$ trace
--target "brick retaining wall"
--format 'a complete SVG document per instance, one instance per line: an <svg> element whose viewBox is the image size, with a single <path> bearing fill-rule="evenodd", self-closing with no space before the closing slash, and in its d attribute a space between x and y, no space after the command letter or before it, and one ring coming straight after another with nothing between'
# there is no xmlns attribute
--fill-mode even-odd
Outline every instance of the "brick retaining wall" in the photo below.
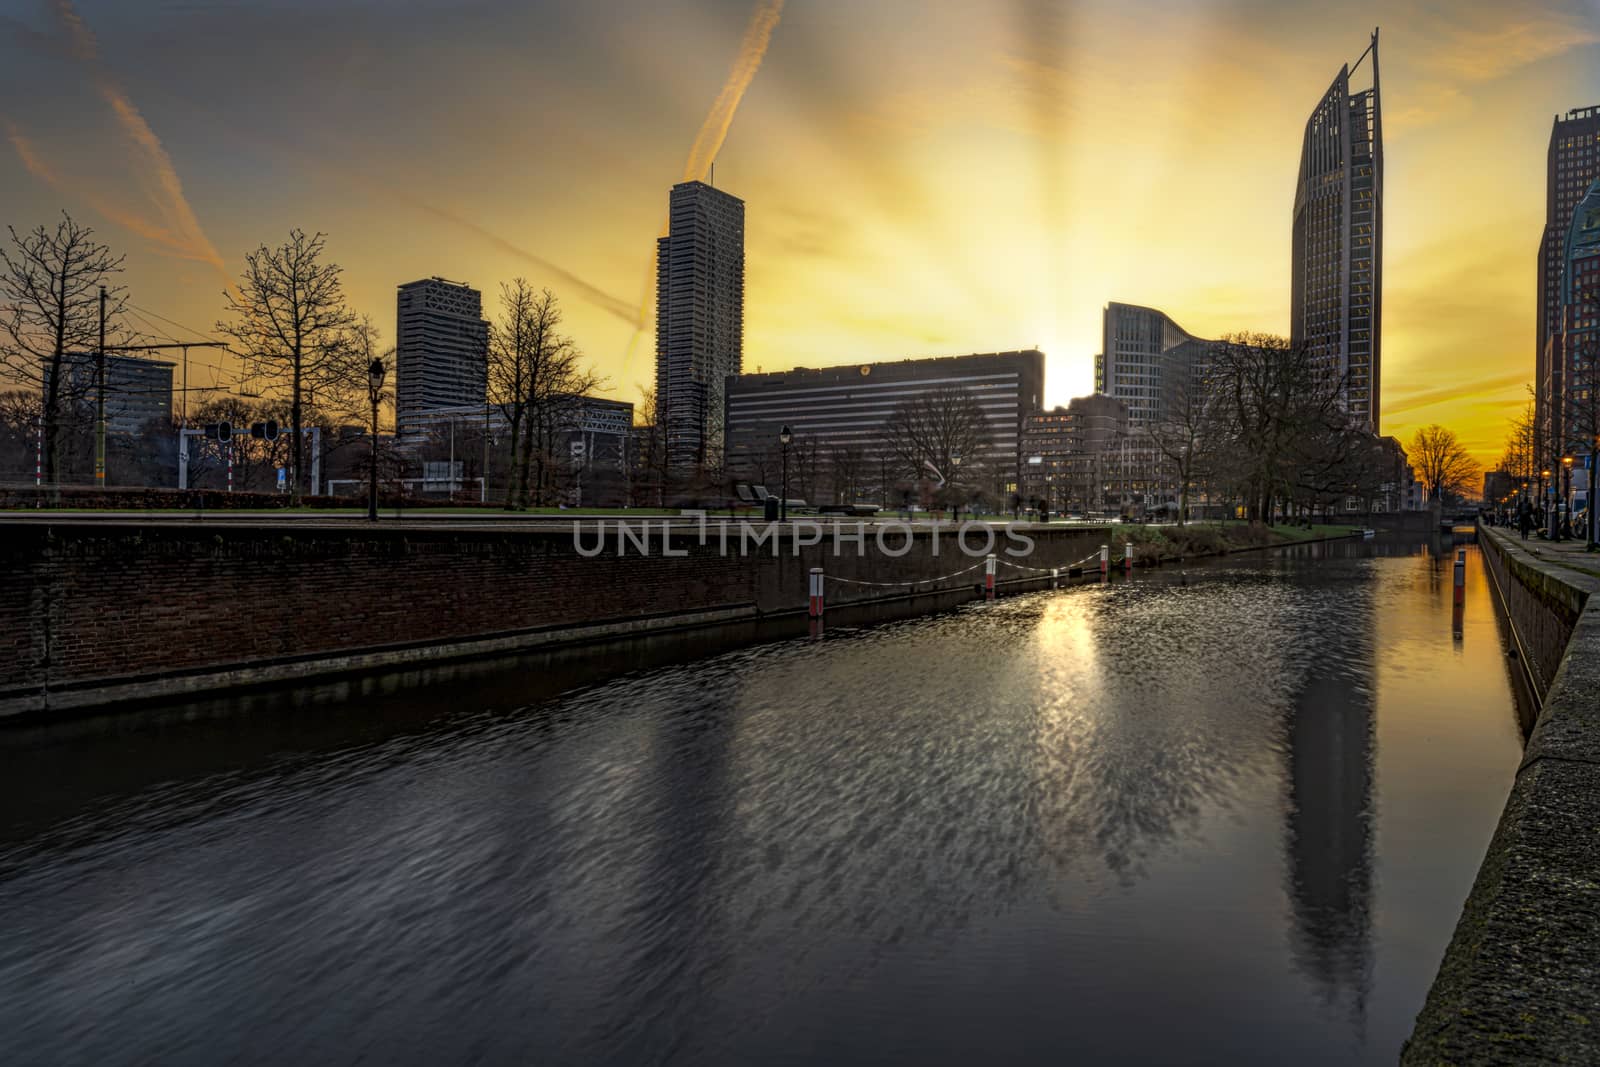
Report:
<svg viewBox="0 0 1600 1067"><path fill-rule="evenodd" d="M730 552L721 554L718 523L708 524L705 545L694 526L673 526L663 554L664 522L649 524L649 555L610 534L592 559L579 551L570 528L297 525L291 530L259 524L12 523L0 551L0 714L91 705L518 648L614 633L805 609L808 568L821 564L831 576L889 585L828 584L832 605L945 589L975 588L982 569L933 585L929 581L981 562L960 553L948 531L937 538L919 530L899 557L905 533L889 534L881 547L868 525L863 544L835 558L828 543L796 547L791 534L744 555L737 552L739 525L730 525ZM1079 561L1108 539L1104 529L1080 528L1033 532L1034 550L1022 563L1045 568ZM1002 580L1026 573L1000 567ZM582 543L592 551L597 539L589 532Z"/></svg>

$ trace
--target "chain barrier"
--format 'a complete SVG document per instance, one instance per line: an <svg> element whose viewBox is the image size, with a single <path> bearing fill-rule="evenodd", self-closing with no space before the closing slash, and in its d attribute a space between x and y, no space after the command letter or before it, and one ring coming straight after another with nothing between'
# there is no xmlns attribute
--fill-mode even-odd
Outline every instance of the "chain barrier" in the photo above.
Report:
<svg viewBox="0 0 1600 1067"><path fill-rule="evenodd" d="M823 578L827 581L861 586L897 588L942 582L978 570L986 564L983 560L971 567L940 577L889 582L859 580L824 574Z"/></svg>

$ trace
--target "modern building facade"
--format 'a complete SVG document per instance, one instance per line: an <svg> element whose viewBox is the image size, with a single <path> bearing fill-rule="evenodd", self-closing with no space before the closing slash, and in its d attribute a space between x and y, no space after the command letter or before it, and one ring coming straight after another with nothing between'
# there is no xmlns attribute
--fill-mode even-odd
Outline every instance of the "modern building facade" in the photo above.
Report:
<svg viewBox="0 0 1600 1067"><path fill-rule="evenodd" d="M1052 512L1093 514L1103 511L1115 443L1127 435L1129 419L1128 407L1121 401L1101 394L1073 398L1067 406L1029 414L1024 417L1021 448L1021 494L1026 502L1042 501Z"/></svg>
<svg viewBox="0 0 1600 1067"><path fill-rule="evenodd" d="M1159 309L1113 302L1104 311L1102 353L1096 357L1096 382L1098 390L1126 405L1129 429L1136 431L1146 430L1160 423L1179 386L1192 384L1203 370L1212 342L1192 336Z"/></svg>
<svg viewBox="0 0 1600 1067"><path fill-rule="evenodd" d="M787 425L805 447L853 457L872 479L886 495L893 484L915 477L896 455L884 429L902 405L955 391L970 398L980 413L982 432L974 455L961 458L967 469L982 470L998 493L1017 483L1023 418L1040 408L1044 387L1044 356L1037 350L918 359L738 376L727 379L726 422L729 470L747 476L775 452L781 428Z"/></svg>
<svg viewBox="0 0 1600 1067"><path fill-rule="evenodd" d="M657 240L656 394L658 413L664 429L668 468L681 473L716 465L724 443L725 382L742 371L744 279L744 202L699 180L675 184L670 195L668 234Z"/></svg>
<svg viewBox="0 0 1600 1067"><path fill-rule="evenodd" d="M1562 244L1554 330L1546 344L1544 364L1545 377L1539 389L1547 418L1545 439L1552 449L1547 461L1554 470L1564 456L1589 455L1600 438L1600 179L1595 179L1574 207Z"/></svg>
<svg viewBox="0 0 1600 1067"><path fill-rule="evenodd" d="M1378 32L1374 31L1367 51L1352 65L1343 66L1306 123L1293 210L1291 309L1291 341L1297 345L1306 345L1340 383L1344 407L1354 423L1377 434L1381 407L1381 342L1383 154L1379 78ZM1365 60L1370 62L1371 88L1353 91L1350 80Z"/></svg>
<svg viewBox="0 0 1600 1067"><path fill-rule="evenodd" d="M482 408L486 398L489 324L482 317L482 293L466 284L434 277L401 285L398 290L395 394L397 434L403 440L417 435L427 423L430 411Z"/></svg>
<svg viewBox="0 0 1600 1067"><path fill-rule="evenodd" d="M1546 219L1539 246L1536 327L1536 416L1549 452L1541 461L1560 455L1557 426L1560 404L1554 402L1562 387L1562 362L1550 358L1550 349L1562 327L1562 282L1567 238L1577 206L1600 173L1600 105L1570 110L1565 117L1555 116L1547 152L1546 197Z"/></svg>
<svg viewBox="0 0 1600 1067"><path fill-rule="evenodd" d="M151 421L169 427L172 416L174 363L155 359L109 354L105 357L106 427L108 433L133 435L142 432ZM96 399L96 356L92 353L72 353L62 358L67 397L91 411Z"/></svg>

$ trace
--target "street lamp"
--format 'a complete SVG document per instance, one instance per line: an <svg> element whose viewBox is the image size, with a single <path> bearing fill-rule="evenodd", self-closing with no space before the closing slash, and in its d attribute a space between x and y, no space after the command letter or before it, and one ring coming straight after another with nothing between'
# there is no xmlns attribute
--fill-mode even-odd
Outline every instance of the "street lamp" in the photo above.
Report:
<svg viewBox="0 0 1600 1067"><path fill-rule="evenodd" d="M950 460L951 468L951 473L949 481L949 489L954 499L952 521L960 521L961 499L957 478L962 460L960 455L952 455Z"/></svg>
<svg viewBox="0 0 1600 1067"><path fill-rule="evenodd" d="M1571 500L1571 475L1574 457L1568 454L1562 458L1563 472L1563 484L1562 503L1563 513L1560 532L1560 539L1565 540L1569 538L1570 534Z"/></svg>
<svg viewBox="0 0 1600 1067"><path fill-rule="evenodd" d="M1543 508L1548 506L1545 484L1550 477L1551 471L1547 468L1540 471L1539 490L1539 507ZM1543 526L1547 536L1554 537L1554 518L1548 514L1544 517Z"/></svg>
<svg viewBox="0 0 1600 1067"><path fill-rule="evenodd" d="M374 358L369 364L369 397L371 408L371 448L369 480L368 521L377 522L378 476L378 409L381 392L386 374L386 367L382 359Z"/></svg>
<svg viewBox="0 0 1600 1067"><path fill-rule="evenodd" d="M779 434L782 454L782 480L780 504L780 521L786 521L788 496L787 479L788 449L794 437L791 428L786 424L781 427Z"/></svg>

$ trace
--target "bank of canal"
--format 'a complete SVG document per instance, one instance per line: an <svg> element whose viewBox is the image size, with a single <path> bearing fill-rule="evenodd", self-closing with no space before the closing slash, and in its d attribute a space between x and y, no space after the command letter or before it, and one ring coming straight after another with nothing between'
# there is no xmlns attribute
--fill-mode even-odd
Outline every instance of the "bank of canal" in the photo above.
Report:
<svg viewBox="0 0 1600 1067"><path fill-rule="evenodd" d="M1341 542L1249 555L899 621L676 656L660 647L614 676L484 669L413 687L404 676L0 734L11 773L0 782L0 1025L12 1064L99 1060L209 1063L234 1058L397 1061L965 1063L1047 1058L1075 1062L1392 1062L1425 995L1505 799L1522 745L1502 631L1474 548L1460 635L1452 633L1450 562L1419 546Z"/></svg>

